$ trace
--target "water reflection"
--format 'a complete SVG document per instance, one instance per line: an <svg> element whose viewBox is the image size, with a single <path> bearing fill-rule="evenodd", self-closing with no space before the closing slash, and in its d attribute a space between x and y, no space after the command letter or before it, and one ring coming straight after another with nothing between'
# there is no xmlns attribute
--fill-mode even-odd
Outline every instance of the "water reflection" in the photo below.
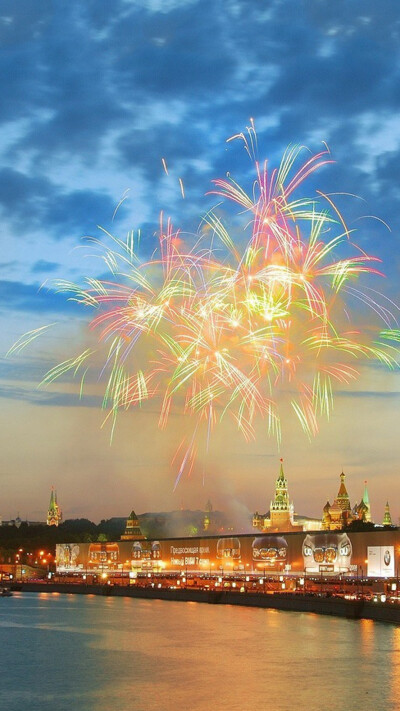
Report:
<svg viewBox="0 0 400 711"><path fill-rule="evenodd" d="M397 710L400 706L400 628L397 627L392 629L391 656L391 664L390 687L390 694L389 707Z"/></svg>
<svg viewBox="0 0 400 711"><path fill-rule="evenodd" d="M224 606L113 598L23 594L2 600L0 608L1 643L0 648L0 686L3 698L7 700L7 711L38 710L45 711L103 711L157 711L217 709L221 711L245 711L268 708L277 711L301 710L316 711L328 707L341 711L358 708L367 710L400 708L400 628L366 621L357 622L313 615Z"/></svg>

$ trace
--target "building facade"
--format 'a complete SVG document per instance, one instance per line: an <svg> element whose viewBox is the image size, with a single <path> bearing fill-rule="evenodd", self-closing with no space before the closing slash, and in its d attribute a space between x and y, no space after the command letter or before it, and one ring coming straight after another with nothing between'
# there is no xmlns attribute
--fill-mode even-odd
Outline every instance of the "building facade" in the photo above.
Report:
<svg viewBox="0 0 400 711"><path fill-rule="evenodd" d="M364 483L364 492L360 503L356 504L352 507L350 501L345 482L346 476L342 470L340 477L340 484L337 496L335 497L332 506L328 500L323 509L322 522L322 526L323 530L340 530L347 527L354 521L362 521L366 523L372 523L371 510L369 497L366 480Z"/></svg>
<svg viewBox="0 0 400 711"><path fill-rule="evenodd" d="M290 501L288 487L288 483L283 468L283 461L281 458L280 471L275 483L275 495L270 504L270 509L268 513L260 514L257 511L253 516L253 527L261 531L280 531L285 532L307 530L321 530L321 520L296 515L294 512L294 504Z"/></svg>
<svg viewBox="0 0 400 711"><path fill-rule="evenodd" d="M177 573L198 573L217 577L236 573L260 575L347 575L356 578L361 568L371 577L394 577L397 571L396 552L400 545L400 530L382 528L369 531L331 531L260 533L223 536L210 536L94 543L68 543L58 544L56 550L56 565L58 574L82 573L105 577L127 575L133 582L142 575Z"/></svg>
<svg viewBox="0 0 400 711"><path fill-rule="evenodd" d="M57 527L62 520L62 513L60 508L57 502L57 494L53 487L52 487L48 512L47 517L47 525L50 526L55 525Z"/></svg>
<svg viewBox="0 0 400 711"><path fill-rule="evenodd" d="M142 540L146 537L142 534L140 527L139 521L133 509L127 520L124 534L121 536L121 540Z"/></svg>
<svg viewBox="0 0 400 711"><path fill-rule="evenodd" d="M392 519L388 502L386 502L384 515L383 522L383 526L392 526Z"/></svg>

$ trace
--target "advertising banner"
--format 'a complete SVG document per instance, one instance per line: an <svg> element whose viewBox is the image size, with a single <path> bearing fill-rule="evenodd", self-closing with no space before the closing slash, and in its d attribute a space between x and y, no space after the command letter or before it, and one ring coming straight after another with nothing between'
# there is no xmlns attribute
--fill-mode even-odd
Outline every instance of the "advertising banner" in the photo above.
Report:
<svg viewBox="0 0 400 711"><path fill-rule="evenodd" d="M394 577L395 573L394 546L368 546L368 577Z"/></svg>
<svg viewBox="0 0 400 711"><path fill-rule="evenodd" d="M306 573L319 573L324 574L331 573L336 574L349 573L351 569L352 545L349 536L345 533L329 533L323 534L308 534L304 539L302 548L304 564L304 569Z"/></svg>
<svg viewBox="0 0 400 711"><path fill-rule="evenodd" d="M394 546L381 546L381 575L385 577L392 577L395 575L394 554Z"/></svg>
<svg viewBox="0 0 400 711"><path fill-rule="evenodd" d="M399 531L363 532L327 531L285 533L259 532L252 534L126 541L58 544L56 553L57 569L59 573L105 574L182 572L203 574L258 573L262 575L288 574L293 575L356 575L368 563L367 573L369 577L393 577L395 573L395 547L400 541Z"/></svg>
<svg viewBox="0 0 400 711"><path fill-rule="evenodd" d="M367 575L370 577L380 577L381 566L381 547L377 546L368 546L368 562Z"/></svg>

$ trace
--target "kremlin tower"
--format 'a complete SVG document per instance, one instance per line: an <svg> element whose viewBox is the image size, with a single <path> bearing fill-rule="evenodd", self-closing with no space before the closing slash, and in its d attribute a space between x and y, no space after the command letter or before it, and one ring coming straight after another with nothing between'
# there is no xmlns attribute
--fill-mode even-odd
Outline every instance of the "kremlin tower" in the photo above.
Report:
<svg viewBox="0 0 400 711"><path fill-rule="evenodd" d="M270 506L270 528L274 530L289 531L294 525L294 506L290 502L289 497L287 480L284 474L283 467L283 459L281 459L280 471L275 486L275 497Z"/></svg>
<svg viewBox="0 0 400 711"><path fill-rule="evenodd" d="M142 533L140 527L139 521L133 509L127 520L126 525L125 531L123 535L121 535L121 540L142 540L146 538Z"/></svg>
<svg viewBox="0 0 400 711"><path fill-rule="evenodd" d="M283 469L283 460L281 458L280 471L275 484L275 498L271 501L269 514L261 515L257 512L253 515L253 527L264 531L268 530L273 531L288 531L301 530L303 526L299 523L296 525L294 518L294 508L293 503L290 503L288 489L288 484Z"/></svg>
<svg viewBox="0 0 400 711"><path fill-rule="evenodd" d="M50 526L55 525L57 527L62 520L62 513L60 508L57 502L57 494L53 486L51 490L50 502L47 517L47 525Z"/></svg>
<svg viewBox="0 0 400 711"><path fill-rule="evenodd" d="M390 512L389 504L390 503L386 502L385 510L384 514L383 523L384 526L392 526L392 520Z"/></svg>
<svg viewBox="0 0 400 711"><path fill-rule="evenodd" d="M365 506L366 508L364 520L367 522L371 522L372 521L371 514L371 510L368 491L367 486L367 481L364 481L364 492L362 502Z"/></svg>

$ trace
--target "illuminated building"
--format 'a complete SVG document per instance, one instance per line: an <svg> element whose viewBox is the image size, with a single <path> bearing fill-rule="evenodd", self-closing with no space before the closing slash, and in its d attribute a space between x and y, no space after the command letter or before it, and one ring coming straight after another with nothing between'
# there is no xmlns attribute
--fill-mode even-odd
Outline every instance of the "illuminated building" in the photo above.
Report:
<svg viewBox="0 0 400 711"><path fill-rule="evenodd" d="M328 501L323 508L322 527L325 530L340 530L347 526L353 521L357 520L367 522L371 522L371 510L366 480L364 483L364 493L361 501L352 508L350 503L350 499L345 484L345 475L343 470L340 475L340 484L338 493L332 505Z"/></svg>
<svg viewBox="0 0 400 711"><path fill-rule="evenodd" d="M392 526L392 520L390 512L390 510L388 502L386 502L384 516L383 521L383 525L386 526Z"/></svg>
<svg viewBox="0 0 400 711"><path fill-rule="evenodd" d="M288 530L294 526L294 522L293 518L294 514L294 507L293 503L290 503L289 497L287 480L283 471L283 460L281 459L280 471L275 486L275 497L270 506L270 528L278 530Z"/></svg>
<svg viewBox="0 0 400 711"><path fill-rule="evenodd" d="M275 484L275 496L270 505L270 512L263 515L256 512L253 516L253 527L263 531L281 531L283 532L305 530L318 530L322 527L320 520L295 515L293 503L290 503L287 480L283 470L283 460L281 459L280 471Z"/></svg>
<svg viewBox="0 0 400 711"><path fill-rule="evenodd" d="M356 577L361 566L370 578L380 577L387 578L396 576L397 554L400 544L400 531L392 527L378 527L371 530L325 531L256 532L252 534L222 535L110 542L74 543L57 544L56 550L57 572L63 574L75 573L101 575L110 578L124 576L134 584L140 579L151 579L153 575L173 576L176 582L176 574L198 574L202 576L221 577L240 575L275 576L282 575L295 576L308 574Z"/></svg>
<svg viewBox="0 0 400 711"><path fill-rule="evenodd" d="M343 470L340 475L340 485L338 493L334 503L338 505L344 513L346 512L350 512L351 508L349 496L345 484L345 475Z"/></svg>
<svg viewBox="0 0 400 711"><path fill-rule="evenodd" d="M355 505L353 509L353 520L360 520L366 522L367 522L368 509L363 499L362 499L360 503Z"/></svg>
<svg viewBox="0 0 400 711"><path fill-rule="evenodd" d="M141 531L139 521L133 509L130 515L127 520L124 534L121 536L121 540L142 540L146 538Z"/></svg>
<svg viewBox="0 0 400 711"><path fill-rule="evenodd" d="M56 492L53 487L52 487L48 512L47 517L47 525L50 526L55 525L57 527L62 520L62 513L60 508L57 502L57 496Z"/></svg>
<svg viewBox="0 0 400 711"><path fill-rule="evenodd" d="M367 522L371 522L372 520L371 515L371 511L369 497L367 486L367 481L365 481L364 484L364 492L362 501L366 507L365 516L364 520Z"/></svg>
<svg viewBox="0 0 400 711"><path fill-rule="evenodd" d="M340 475L340 484L338 493L332 505L331 505L329 501L325 504L323 511L322 526L324 530L339 530L350 523L353 519L352 508L351 508L349 496L345 484L345 475L343 470Z"/></svg>

